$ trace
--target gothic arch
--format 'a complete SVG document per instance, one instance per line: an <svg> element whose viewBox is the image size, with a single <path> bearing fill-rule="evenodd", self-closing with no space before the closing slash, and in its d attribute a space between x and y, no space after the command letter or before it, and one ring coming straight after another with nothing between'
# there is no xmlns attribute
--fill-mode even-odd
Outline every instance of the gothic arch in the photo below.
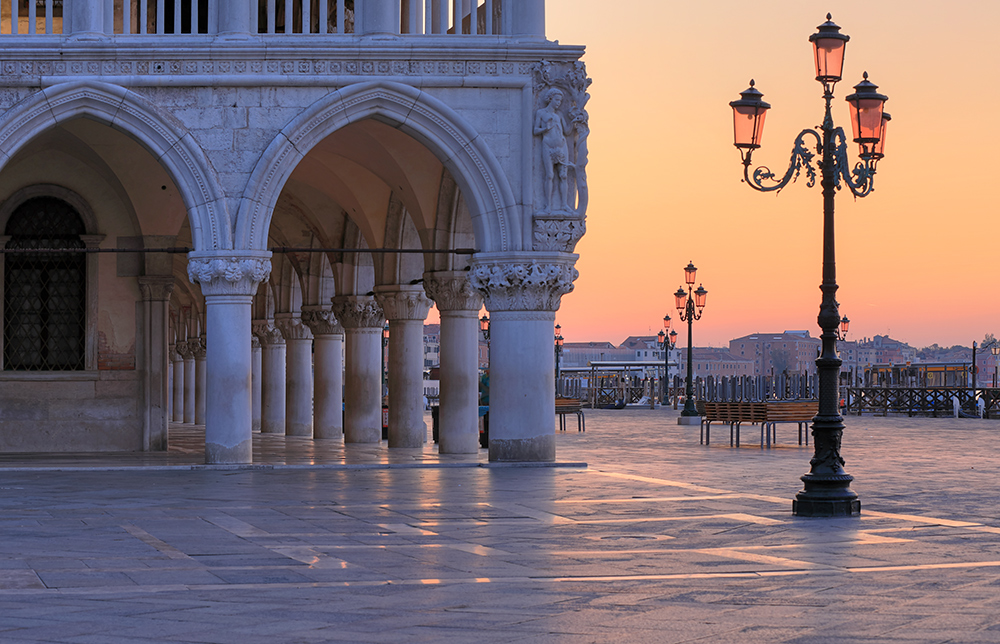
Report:
<svg viewBox="0 0 1000 644"><path fill-rule="evenodd" d="M479 251L519 250L524 243L518 216L519 208L506 176L495 156L481 135L455 111L426 92L408 85L385 81L373 81L354 84L332 92L315 103L286 126L269 145L251 176L237 218L235 243L238 247L259 250L265 248L272 210L291 173L318 143L339 129L356 122L371 118L398 128L428 147L453 175L461 188L469 205Z"/></svg>
<svg viewBox="0 0 1000 644"><path fill-rule="evenodd" d="M87 117L123 132L135 139L162 164L179 188L189 215L194 247L199 250L223 250L232 248L229 217L222 191L210 163L199 146L179 122L156 108L135 93L121 86L92 81L60 83L36 93L14 106L0 117L0 171L22 149L42 133L64 122L78 118Z"/></svg>

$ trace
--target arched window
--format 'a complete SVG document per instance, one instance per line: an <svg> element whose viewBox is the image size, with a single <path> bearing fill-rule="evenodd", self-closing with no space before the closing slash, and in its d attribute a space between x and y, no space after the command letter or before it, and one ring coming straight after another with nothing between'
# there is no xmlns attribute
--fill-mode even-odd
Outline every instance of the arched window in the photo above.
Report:
<svg viewBox="0 0 1000 644"><path fill-rule="evenodd" d="M4 371L48 371L85 369L86 295L87 269L85 254L81 252L7 252L4 256ZM29 199L16 208L8 220L5 232L10 238L5 248L12 250L43 249L82 249L86 246L79 236L85 233L84 223L78 212L68 203L58 198L45 196Z"/></svg>

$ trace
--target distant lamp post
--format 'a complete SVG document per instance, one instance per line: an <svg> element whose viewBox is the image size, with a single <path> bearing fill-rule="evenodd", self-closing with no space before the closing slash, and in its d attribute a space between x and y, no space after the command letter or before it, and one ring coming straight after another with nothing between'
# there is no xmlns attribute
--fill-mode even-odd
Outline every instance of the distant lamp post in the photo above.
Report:
<svg viewBox="0 0 1000 644"><path fill-rule="evenodd" d="M824 202L824 228L822 298L818 320L821 330L822 352L816 363L819 380L819 408L812 425L815 451L810 470L802 479L804 486L793 502L793 514L800 516L851 516L860 514L860 499L849 487L853 478L844 471L840 450L844 426L839 410L839 372L841 364L836 348L840 316L835 296L837 292L834 235L834 200L836 191L846 186L855 197L865 197L872 192L876 164L884 155L884 143L888 117L882 110L887 97L877 92L877 86L870 82L867 74L846 99L849 104L855 143L859 144L861 161L851 167L847 154L847 138L842 128L834 126L831 111L834 86L842 77L844 54L848 38L827 14L827 19L810 38L814 49L817 79L824 87L825 117L819 130L805 129L795 139L790 166L780 178L765 166L750 170L752 153L761 143L765 115L770 106L761 100L762 94L752 85L730 104L734 113L734 144L740 151L744 167L744 180L754 189L764 192L780 190L805 172L808 187L816 183L815 156L820 156L819 166ZM815 140L812 146L806 143L810 136Z"/></svg>
<svg viewBox="0 0 1000 644"><path fill-rule="evenodd" d="M687 367L685 397L685 405L678 420L678 424L687 425L700 424L700 417L694 401L693 370L693 322L701 318L706 303L707 291L700 284L697 290L693 289L697 269L690 261L688 266L684 268L687 293L682 286L675 293L675 304L679 314L679 321L688 323Z"/></svg>
<svg viewBox="0 0 1000 644"><path fill-rule="evenodd" d="M991 348L991 352L994 357L994 370L993 387L997 389L998 383L998 371L1000 371L1000 362L997 361L1000 360L1000 343L995 342Z"/></svg>
<svg viewBox="0 0 1000 644"><path fill-rule="evenodd" d="M555 371L556 393L559 394L560 364L560 359L563 352L563 346L564 340L561 334L561 325L556 324L555 328L554 341L555 363Z"/></svg>
<svg viewBox="0 0 1000 644"><path fill-rule="evenodd" d="M676 331L671 331L671 319L669 315L665 315L663 319L664 329L659 332L657 336L659 348L663 351L664 359L664 371L662 392L661 399L661 405L665 407L668 403L669 371L669 351L673 349L675 345L677 336Z"/></svg>
<svg viewBox="0 0 1000 644"><path fill-rule="evenodd" d="M480 326L480 330L487 345L487 368L489 367L490 361L490 319L486 313L479 319Z"/></svg>
<svg viewBox="0 0 1000 644"><path fill-rule="evenodd" d="M387 348L389 340L389 333L390 329L388 321L386 321L383 326L382 343L382 363L383 367L382 371L383 395L384 397L387 393L388 384L387 361Z"/></svg>

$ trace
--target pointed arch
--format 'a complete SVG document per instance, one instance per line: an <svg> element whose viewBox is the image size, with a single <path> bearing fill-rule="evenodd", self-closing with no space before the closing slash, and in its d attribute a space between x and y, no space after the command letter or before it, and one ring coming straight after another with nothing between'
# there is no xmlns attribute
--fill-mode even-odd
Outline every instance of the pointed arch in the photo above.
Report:
<svg viewBox="0 0 1000 644"><path fill-rule="evenodd" d="M485 251L518 250L525 244L518 215L519 209L508 180L495 156L481 135L455 111L426 92L408 85L386 81L372 81L354 84L332 92L318 101L289 123L272 141L252 173L237 216L235 244L241 248L263 249L274 206L291 173L319 142L349 124L371 118L400 129L429 148L453 175L465 195L473 222L478 249Z"/></svg>
<svg viewBox="0 0 1000 644"><path fill-rule="evenodd" d="M200 147L179 121L158 109L137 94L121 86L93 81L81 81L58 84L41 90L11 108L0 116L0 171L21 150L42 133L64 122L83 117L90 118L131 136L161 163L179 188L188 212L194 247L199 250L232 250L231 224L223 192L211 164Z"/></svg>

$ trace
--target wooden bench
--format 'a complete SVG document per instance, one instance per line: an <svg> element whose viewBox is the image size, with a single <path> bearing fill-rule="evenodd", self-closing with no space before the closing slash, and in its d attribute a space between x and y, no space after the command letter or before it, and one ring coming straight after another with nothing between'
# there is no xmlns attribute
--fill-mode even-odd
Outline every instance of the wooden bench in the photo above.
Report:
<svg viewBox="0 0 1000 644"><path fill-rule="evenodd" d="M711 422L727 423L730 427L730 444L739 447L741 442L740 431L742 423L761 424L761 447L770 447L772 442L776 442L776 424L780 422L794 422L798 424L799 434L799 444L808 444L808 431L804 432L818 411L818 400L789 400L784 401L750 402L699 402L698 407L702 417L702 428L701 443L708 445L710 441Z"/></svg>
<svg viewBox="0 0 1000 644"><path fill-rule="evenodd" d="M765 433L767 438L767 446L770 447L773 438L776 443L775 424L781 422L794 422L798 424L798 444L803 445L803 436L805 436L805 444L808 445L808 424L818 412L818 400L789 400L787 401L769 401L765 403L766 409ZM805 426L806 431L802 432ZM762 448L764 443L762 439Z"/></svg>
<svg viewBox="0 0 1000 644"><path fill-rule="evenodd" d="M582 407L583 401L578 399L568 398L556 397L555 402L555 412L559 420L559 427L560 431L566 431L566 416L569 414L575 414L578 422L578 432L585 432L585 420Z"/></svg>

